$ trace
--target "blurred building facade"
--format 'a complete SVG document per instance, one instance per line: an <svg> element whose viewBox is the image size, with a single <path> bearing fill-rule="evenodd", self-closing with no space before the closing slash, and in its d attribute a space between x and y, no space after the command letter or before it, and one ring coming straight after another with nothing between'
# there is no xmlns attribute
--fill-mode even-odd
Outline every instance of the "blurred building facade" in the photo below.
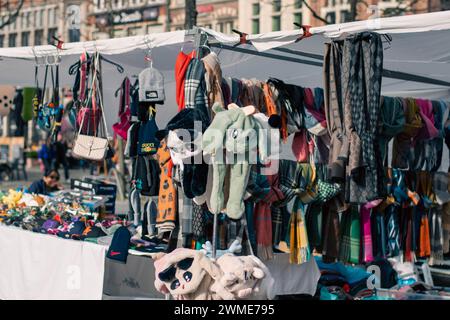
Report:
<svg viewBox="0 0 450 320"><path fill-rule="evenodd" d="M86 20L90 2L81 0L67 0L63 1L51 0L25 0L17 18L10 24L0 29L0 46L7 47L44 45L45 44L54 43L53 37L64 39L67 42L72 42L88 40L89 36L87 32L88 21ZM7 17L8 12L3 10L0 13L1 22ZM17 3L12 1L12 11Z"/></svg>
<svg viewBox="0 0 450 320"><path fill-rule="evenodd" d="M32 46L54 43L53 36L68 42L84 41L105 38L130 36L184 29L185 13L184 0L36 0L24 0L23 6L14 22L0 29L0 47ZM351 8L351 0L269 0L197 0L197 25L230 34L233 28L251 34L297 29L294 23L316 26L325 25L324 19L330 24L347 22L352 19ZM409 0L356 0L356 19L364 20L372 16L396 15L431 12L450 9L450 0L412 0L414 5L409 5ZM0 23L9 13L0 7ZM19 0L9 0L13 7Z"/></svg>

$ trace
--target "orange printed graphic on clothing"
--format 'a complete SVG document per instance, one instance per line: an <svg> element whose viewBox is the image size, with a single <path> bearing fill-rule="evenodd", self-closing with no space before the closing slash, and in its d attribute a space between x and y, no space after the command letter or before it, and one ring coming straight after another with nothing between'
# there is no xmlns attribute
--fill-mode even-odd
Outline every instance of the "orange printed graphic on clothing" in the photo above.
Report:
<svg viewBox="0 0 450 320"><path fill-rule="evenodd" d="M161 224L167 222L175 222L176 218L176 192L170 172L172 159L171 161L169 150L167 147L165 142L162 142L160 147L157 153L157 158L161 169L159 194L158 201L158 207L157 224Z"/></svg>

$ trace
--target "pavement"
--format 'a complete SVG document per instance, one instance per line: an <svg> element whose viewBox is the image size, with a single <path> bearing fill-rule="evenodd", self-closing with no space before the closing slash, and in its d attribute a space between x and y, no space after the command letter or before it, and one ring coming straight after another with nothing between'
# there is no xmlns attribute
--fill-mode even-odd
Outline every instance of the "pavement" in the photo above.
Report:
<svg viewBox="0 0 450 320"><path fill-rule="evenodd" d="M33 181L41 179L43 174L37 166L26 170L28 178L26 181L21 174L19 180L5 181L0 181L0 190L4 191L8 191L10 189L15 189L24 187L28 187ZM72 169L69 173L71 179L82 179L86 176L90 176L90 171L87 169ZM128 211L128 201L126 200L122 201L116 200L116 214L126 214ZM60 170L61 179L61 183L65 189L70 189L70 180L65 180L64 175L62 170Z"/></svg>

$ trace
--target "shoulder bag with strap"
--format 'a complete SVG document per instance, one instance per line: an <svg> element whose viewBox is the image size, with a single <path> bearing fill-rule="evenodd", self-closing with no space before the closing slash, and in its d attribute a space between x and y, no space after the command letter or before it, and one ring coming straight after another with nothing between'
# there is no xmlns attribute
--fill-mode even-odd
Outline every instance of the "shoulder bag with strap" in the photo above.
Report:
<svg viewBox="0 0 450 320"><path fill-rule="evenodd" d="M127 76L123 81L120 90L120 105L118 117L119 117L119 121L113 125L113 129L116 134L120 136L123 140L127 141L127 136L128 130L131 125L131 121L130 98L130 81Z"/></svg>
<svg viewBox="0 0 450 320"><path fill-rule="evenodd" d="M89 135L81 134L81 130L86 119L86 113L84 114L74 146L73 153L77 157L89 160L100 161L105 159L108 149L109 144L107 139L108 133L106 121L103 109L103 99L100 88L98 88L98 84L99 54L97 53L95 57L95 65L91 90L91 95L94 109L96 97L96 93L98 90L100 106L98 111L101 112L101 117L100 121L103 125L105 138L97 136L98 134L95 129L93 135Z"/></svg>

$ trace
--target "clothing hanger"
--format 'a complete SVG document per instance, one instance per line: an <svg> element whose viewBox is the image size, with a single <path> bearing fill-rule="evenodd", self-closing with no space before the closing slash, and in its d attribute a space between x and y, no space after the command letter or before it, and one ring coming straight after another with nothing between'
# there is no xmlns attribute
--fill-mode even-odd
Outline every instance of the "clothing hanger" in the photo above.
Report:
<svg viewBox="0 0 450 320"><path fill-rule="evenodd" d="M102 55L99 55L100 60L104 61L112 65L116 66L118 72L120 73L124 73L124 69L121 65L106 58Z"/></svg>
<svg viewBox="0 0 450 320"><path fill-rule="evenodd" d="M144 60L148 63L150 64L150 68L153 68L152 48L151 44L151 40L146 35L144 38L144 43L146 44L147 48L147 52L145 56L144 55Z"/></svg>

